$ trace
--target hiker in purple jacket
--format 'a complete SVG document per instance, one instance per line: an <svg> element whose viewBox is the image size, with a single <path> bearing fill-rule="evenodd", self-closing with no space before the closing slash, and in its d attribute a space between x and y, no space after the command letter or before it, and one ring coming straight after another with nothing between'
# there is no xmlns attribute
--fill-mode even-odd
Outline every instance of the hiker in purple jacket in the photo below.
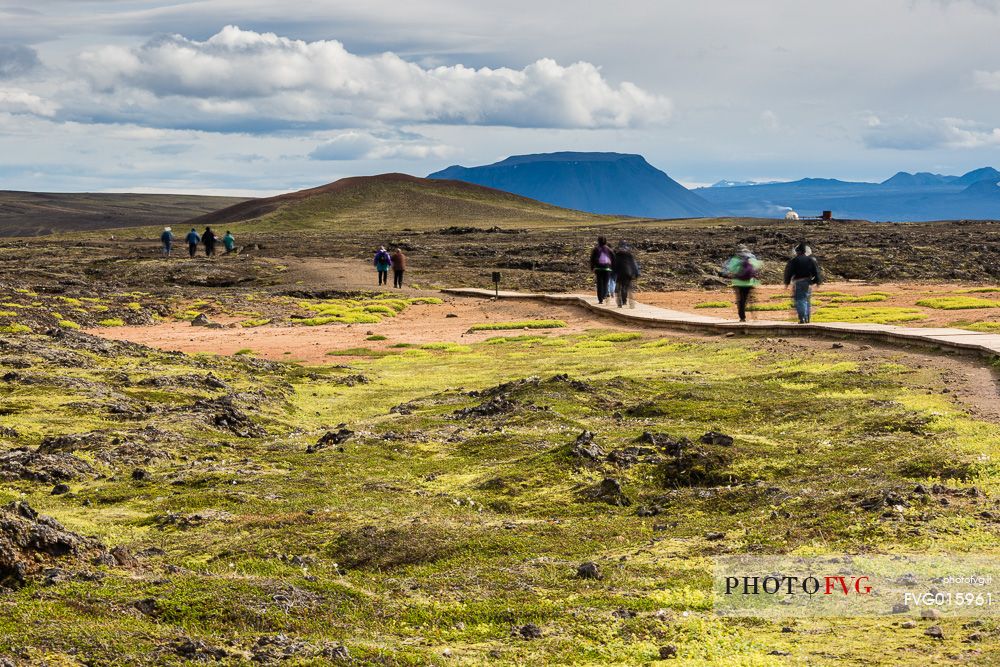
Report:
<svg viewBox="0 0 1000 667"><path fill-rule="evenodd" d="M385 247L381 246L374 256L374 264L378 274L378 286L388 285L388 272L392 265L391 258Z"/></svg>
<svg viewBox="0 0 1000 667"><path fill-rule="evenodd" d="M609 296L609 280L613 270L615 254L604 236L600 236L591 254L590 261L591 270L595 273L596 288L598 303L602 305Z"/></svg>

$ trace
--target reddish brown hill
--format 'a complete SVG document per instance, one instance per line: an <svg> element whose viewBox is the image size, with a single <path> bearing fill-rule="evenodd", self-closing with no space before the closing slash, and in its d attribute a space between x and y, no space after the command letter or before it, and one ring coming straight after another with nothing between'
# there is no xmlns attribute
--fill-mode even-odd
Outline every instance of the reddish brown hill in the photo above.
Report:
<svg viewBox="0 0 1000 667"><path fill-rule="evenodd" d="M195 226L217 226L245 222L255 222L273 229L298 228L316 228L340 222L389 225L397 222L415 227L425 224L496 224L518 222L529 224L536 221L559 222L586 222L605 221L611 219L561 208L495 189L459 181L431 180L398 173L373 176L345 178L326 185L267 198L251 200L192 219L188 223Z"/></svg>

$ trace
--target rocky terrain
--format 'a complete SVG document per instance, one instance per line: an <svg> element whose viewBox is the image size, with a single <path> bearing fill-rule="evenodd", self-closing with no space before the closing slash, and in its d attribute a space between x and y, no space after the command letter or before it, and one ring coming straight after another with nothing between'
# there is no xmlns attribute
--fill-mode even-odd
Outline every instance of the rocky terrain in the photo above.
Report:
<svg viewBox="0 0 1000 667"><path fill-rule="evenodd" d="M207 664L233 665L651 663L722 664L992 664L1000 654L1000 628L994 619L922 618L912 611L873 618L724 619L713 614L709 585L713 555L837 552L994 553L1000 528L996 459L1000 433L994 412L981 407L988 383L959 361L928 353L806 341L692 336L603 328L500 329L468 339L442 325L439 340L408 340L399 329L385 342L381 325L435 296L419 288L382 296L314 267L365 259L373 242L407 243L417 280L425 285L487 282L488 270L500 269L507 287L567 289L589 284L580 251L601 228L506 232L441 227L382 235L362 230L346 238L249 228L238 234L244 253L215 259L157 258L155 244L126 236L111 243L91 237L0 243L0 664L132 665ZM645 282L677 287L715 284L711 269L737 240L752 243L774 262L799 235L809 234L834 275L876 278L895 267L906 277L981 279L997 237L984 225L880 226L852 223L822 227L726 223L683 227L655 223L614 229L640 247ZM326 351L321 361L265 360L246 349L230 355L173 352L113 340L117 326L155 327L166 321L192 328L303 329ZM352 329L359 342L346 350L327 343L325 331ZM519 318L492 304L489 327ZM442 304L426 315L454 321Z"/></svg>
<svg viewBox="0 0 1000 667"><path fill-rule="evenodd" d="M734 665L788 655L814 664L858 661L876 639L894 663L989 662L1000 645L996 623L933 620L942 637L925 636L932 622L902 618L752 622L715 618L705 590L712 554L785 553L799 549L987 551L997 537L997 477L982 457L996 456L997 425L971 416L949 395L926 389L946 384L936 364L901 353L832 350L773 340L696 339L623 332L537 336L518 332L467 345L450 342L343 352L319 366L263 361L248 353L227 357L179 354L94 338L47 314L3 335L0 362L3 431L0 435L0 569L3 579L0 655L13 664L401 664L685 661ZM85 298L79 309L122 318L192 317L199 307L219 316L249 306L291 312L312 300L229 289L198 295L117 294L86 284L53 296L28 286L5 291L6 302L50 304ZM316 299L329 314L348 301ZM830 636L850 638L830 652Z"/></svg>

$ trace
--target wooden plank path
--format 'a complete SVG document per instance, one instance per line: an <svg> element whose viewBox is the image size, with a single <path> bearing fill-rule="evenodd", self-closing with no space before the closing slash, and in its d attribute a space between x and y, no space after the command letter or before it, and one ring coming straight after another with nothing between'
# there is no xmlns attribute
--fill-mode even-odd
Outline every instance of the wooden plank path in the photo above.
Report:
<svg viewBox="0 0 1000 667"><path fill-rule="evenodd" d="M1000 356L1000 335L950 328L926 328L891 325L834 322L804 324L771 320L755 320L742 323L735 320L683 312L640 303L633 309L619 308L611 301L603 305L598 304L595 296L583 294L548 294L501 291L497 295L493 290L473 288L451 288L441 290L447 294L482 298L521 299L582 307L599 315L623 322L641 324L646 326L712 333L732 333L788 336L797 335L811 335L878 342L925 346L933 348L978 354L990 358Z"/></svg>

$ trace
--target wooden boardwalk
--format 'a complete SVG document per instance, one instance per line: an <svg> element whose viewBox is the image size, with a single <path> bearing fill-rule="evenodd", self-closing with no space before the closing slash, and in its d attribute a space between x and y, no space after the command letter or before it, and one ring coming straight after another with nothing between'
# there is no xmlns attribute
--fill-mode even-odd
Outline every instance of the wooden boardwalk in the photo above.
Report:
<svg viewBox="0 0 1000 667"><path fill-rule="evenodd" d="M990 358L1000 356L1000 335L950 328L926 328L891 325L852 323L814 323L802 325L786 321L756 320L746 322L684 312L638 303L634 309L620 309L612 303L598 304L595 296L582 294L546 294L499 291L499 299L523 299L578 306L605 317L646 326L710 333L731 332L743 334L778 335L784 336L811 335L878 342L925 346L932 348L978 354ZM471 288L450 288L441 291L452 295L494 299L494 290Z"/></svg>

